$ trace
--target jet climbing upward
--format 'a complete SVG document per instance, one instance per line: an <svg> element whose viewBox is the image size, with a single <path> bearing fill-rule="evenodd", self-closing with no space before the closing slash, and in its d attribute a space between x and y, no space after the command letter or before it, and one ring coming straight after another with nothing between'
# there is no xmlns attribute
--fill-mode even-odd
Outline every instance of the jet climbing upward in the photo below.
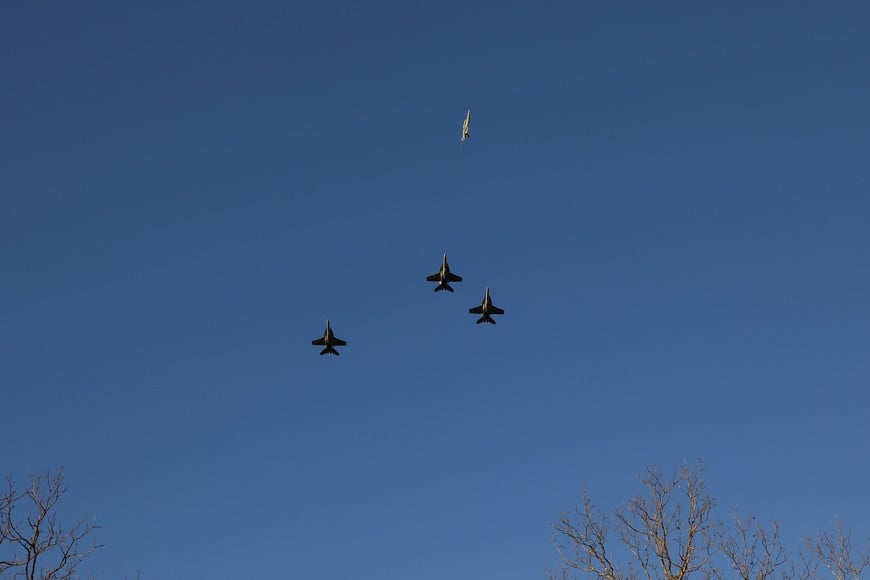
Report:
<svg viewBox="0 0 870 580"><path fill-rule="evenodd" d="M496 324L495 320L491 318L491 315L500 315L504 314L504 310L493 305L490 296L489 288L487 286L485 293L484 299L481 305L470 309L468 313L475 314L479 314L482 316L475 322L478 324L485 322L493 324Z"/></svg>
<svg viewBox="0 0 870 580"><path fill-rule="evenodd" d="M450 286L449 282L461 282L463 278L450 272L450 270L445 253L443 257L441 266L438 272L427 277L427 281L439 283L434 290L436 292L446 290L450 292L454 292L454 289Z"/></svg>
<svg viewBox="0 0 870 580"><path fill-rule="evenodd" d="M313 340L312 344L316 346L322 346L326 347L319 353L322 355L329 353L337 356L341 353L335 350L334 346L346 346L346 342L334 336L332 329L331 329L329 320L327 320L326 328L323 337Z"/></svg>

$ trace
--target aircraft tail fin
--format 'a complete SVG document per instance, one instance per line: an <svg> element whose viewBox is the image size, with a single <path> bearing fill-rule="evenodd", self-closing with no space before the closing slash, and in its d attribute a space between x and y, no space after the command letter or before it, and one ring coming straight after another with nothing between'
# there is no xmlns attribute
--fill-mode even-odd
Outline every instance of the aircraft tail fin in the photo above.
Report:
<svg viewBox="0 0 870 580"><path fill-rule="evenodd" d="M496 320L492 319L488 314L483 316L476 321L476 324L480 324L485 322L488 323L492 324L496 324Z"/></svg>
<svg viewBox="0 0 870 580"><path fill-rule="evenodd" d="M331 346L327 346L327 347L323 349L320 353L320 355L323 355L329 353L329 354L333 354L337 356L339 356L339 352L336 350Z"/></svg>
<svg viewBox="0 0 870 580"><path fill-rule="evenodd" d="M454 292L454 289L448 284L450 283L443 282L436 286L434 290L436 292L443 291L445 290L450 292Z"/></svg>

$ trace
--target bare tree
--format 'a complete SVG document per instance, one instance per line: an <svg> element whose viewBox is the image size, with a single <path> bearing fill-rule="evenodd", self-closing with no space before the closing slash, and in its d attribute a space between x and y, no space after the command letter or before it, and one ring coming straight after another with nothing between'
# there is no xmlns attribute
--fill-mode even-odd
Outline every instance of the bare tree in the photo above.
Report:
<svg viewBox="0 0 870 580"><path fill-rule="evenodd" d="M659 577L669 580L682 580L694 572L708 568L710 564L714 529L710 516L715 503L706 492L702 476L703 467L700 463L695 466L684 464L670 477L666 477L656 468L647 466L645 475L641 480L650 497L638 495L615 512L622 525L620 534L623 541L630 549L647 577Z"/></svg>
<svg viewBox="0 0 870 580"><path fill-rule="evenodd" d="M739 578L743 580L814 580L825 569L837 580L859 580L864 570L870 567L870 538L865 549L853 541L852 532L835 520L832 528L806 540L807 552L792 556L782 543L780 523L761 524L754 517L742 518L736 509L729 523L713 520L714 501L707 493L703 479L703 463L692 464L683 464L668 477L655 467L646 467L641 480L646 493L634 497L615 510L611 519L594 506L584 490L581 504L572 511L563 511L554 527L561 566L558 573L547 571L549 580L569 580L576 575L612 580L632 580L639 578L670 580L684 580L694 575L707 579ZM618 538L614 545L611 533Z"/></svg>
<svg viewBox="0 0 870 580"><path fill-rule="evenodd" d="M835 519L833 525L833 530L827 530L807 539L807 547L811 555L838 580L860 579L862 571L870 564L870 544L866 551L854 545L850 528L845 530L839 521Z"/></svg>
<svg viewBox="0 0 870 580"><path fill-rule="evenodd" d="M85 540L97 526L95 521L82 519L65 529L58 521L56 509L59 502L67 491L64 481L63 470L59 469L53 476L47 471L36 475L30 474L30 487L19 493L12 478L7 478L7 488L0 497L0 576L16 578L23 577L27 580L72 580L77 577L78 564L100 547L95 540Z"/></svg>
<svg viewBox="0 0 870 580"><path fill-rule="evenodd" d="M733 534L721 525L717 532L720 549L730 567L742 580L763 580L774 577L777 570L789 562L789 553L782 545L780 537L780 525L773 520L767 529L756 521L754 517L742 519L736 509L733 513L734 529ZM812 574L811 570L802 576L796 569L788 568L782 569L783 575L790 577L810 578Z"/></svg>
<svg viewBox="0 0 870 580"><path fill-rule="evenodd" d="M692 465L684 464L668 478L656 467L646 467L641 482L646 489L646 495L638 495L615 511L615 528L622 542L632 554L634 560L623 570L615 565L607 546L608 524L606 516L593 507L588 497L584 495L583 504L572 513L563 512L555 529L569 543L570 551L556 542L562 559L562 578L568 578L572 570L594 574L598 577L612 580L631 579L641 577L669 580L683 580L696 571L713 576L711 559L715 546L715 524L710 518L715 503L706 491L702 476L703 464Z"/></svg>
<svg viewBox="0 0 870 580"><path fill-rule="evenodd" d="M589 496L584 492L581 506L576 507L573 513L563 512L553 528L569 541L570 556L566 554L566 546L556 543L561 559L561 578L568 578L570 569L594 574L599 578L610 580L618 580L626 577L617 570L607 549L606 543L608 531L606 516L600 513L591 503ZM556 578L555 574L547 573L552 580Z"/></svg>
<svg viewBox="0 0 870 580"><path fill-rule="evenodd" d="M808 557L804 554L800 552L799 557L800 561L797 563L794 559L790 559L787 563L780 568L782 578L785 580L811 580L817 578L816 573L818 566L818 562Z"/></svg>

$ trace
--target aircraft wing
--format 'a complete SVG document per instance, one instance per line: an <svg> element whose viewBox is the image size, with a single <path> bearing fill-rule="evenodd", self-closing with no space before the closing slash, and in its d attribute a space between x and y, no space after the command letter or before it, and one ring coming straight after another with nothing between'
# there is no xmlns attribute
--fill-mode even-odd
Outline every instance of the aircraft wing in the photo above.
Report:
<svg viewBox="0 0 870 580"><path fill-rule="evenodd" d="M468 313L475 314L482 314L483 312L482 305L470 309Z"/></svg>
<svg viewBox="0 0 870 580"><path fill-rule="evenodd" d="M334 346L345 346L347 345L346 341L333 337L333 341L332 342Z"/></svg>
<svg viewBox="0 0 870 580"><path fill-rule="evenodd" d="M500 315L504 314L504 310L500 308L494 306L490 306L490 312L491 314Z"/></svg>
<svg viewBox="0 0 870 580"><path fill-rule="evenodd" d="M440 273L437 273L426 277L428 278L425 279L430 282L440 282Z"/></svg>
<svg viewBox="0 0 870 580"><path fill-rule="evenodd" d="M321 346L325 346L325 338L321 337L321 338L313 340L311 345Z"/></svg>
<svg viewBox="0 0 870 580"><path fill-rule="evenodd" d="M450 273L448 277L448 281L451 282L461 282L463 277Z"/></svg>

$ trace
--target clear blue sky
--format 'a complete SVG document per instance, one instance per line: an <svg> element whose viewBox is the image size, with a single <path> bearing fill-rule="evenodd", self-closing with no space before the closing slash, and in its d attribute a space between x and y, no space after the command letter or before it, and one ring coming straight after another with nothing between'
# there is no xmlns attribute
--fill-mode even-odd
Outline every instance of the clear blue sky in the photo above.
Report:
<svg viewBox="0 0 870 580"><path fill-rule="evenodd" d="M639 491L636 477L649 462L669 470L683 459L704 458L708 483L724 514L733 506L782 521L790 547L838 515L865 537L870 529L870 10L868 2L537 2L200 2L5 3L0 19L0 476L65 465L69 487L65 514L97 516L104 548L84 567L107 579L142 569L145 578L536 579L555 559L549 525L586 488L605 509ZM462 281L450 295L425 282L446 251ZM339 357L320 357L310 341L321 334L327 317L348 345ZM477 326L467 309L480 303L486 285L505 314L495 326ZM458 142L465 109L473 109L471 141Z"/></svg>

